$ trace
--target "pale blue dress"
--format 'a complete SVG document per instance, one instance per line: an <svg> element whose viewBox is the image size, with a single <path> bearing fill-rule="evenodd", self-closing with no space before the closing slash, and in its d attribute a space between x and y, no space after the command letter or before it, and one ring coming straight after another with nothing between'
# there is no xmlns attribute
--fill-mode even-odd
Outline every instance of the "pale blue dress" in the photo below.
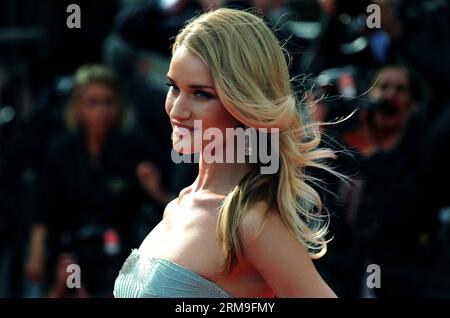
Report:
<svg viewBox="0 0 450 318"><path fill-rule="evenodd" d="M143 256L137 249L133 249L131 253L123 265L116 280L113 293L115 298L167 298L171 297L190 298L229 298L234 297L211 281L195 273L188 269L173 262L162 259Z"/></svg>

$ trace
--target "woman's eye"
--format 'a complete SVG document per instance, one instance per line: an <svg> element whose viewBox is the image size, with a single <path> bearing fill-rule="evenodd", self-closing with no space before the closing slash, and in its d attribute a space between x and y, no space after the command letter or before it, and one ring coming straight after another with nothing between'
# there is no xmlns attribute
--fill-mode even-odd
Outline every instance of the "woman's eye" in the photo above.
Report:
<svg viewBox="0 0 450 318"><path fill-rule="evenodd" d="M175 91L177 92L179 90L177 86L174 84L169 82L165 84L170 88L170 89Z"/></svg>
<svg viewBox="0 0 450 318"><path fill-rule="evenodd" d="M202 91L197 91L193 94L197 97L203 99L209 99L214 98L212 97L214 96L209 93Z"/></svg>

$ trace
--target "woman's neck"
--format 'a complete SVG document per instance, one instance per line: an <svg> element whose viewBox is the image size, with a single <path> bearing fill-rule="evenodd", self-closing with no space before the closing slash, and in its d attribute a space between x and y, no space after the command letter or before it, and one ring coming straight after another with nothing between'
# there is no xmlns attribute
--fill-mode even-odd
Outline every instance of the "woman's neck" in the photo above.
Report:
<svg viewBox="0 0 450 318"><path fill-rule="evenodd" d="M88 153L92 156L97 156L99 155L101 151L107 135L106 133L102 133L90 131L86 131L86 142Z"/></svg>
<svg viewBox="0 0 450 318"><path fill-rule="evenodd" d="M238 185L242 178L251 170L251 166L246 163L211 163L204 161L200 154L199 167L199 174L192 186L192 191L196 192L204 190L218 194L225 195L232 191L235 186Z"/></svg>

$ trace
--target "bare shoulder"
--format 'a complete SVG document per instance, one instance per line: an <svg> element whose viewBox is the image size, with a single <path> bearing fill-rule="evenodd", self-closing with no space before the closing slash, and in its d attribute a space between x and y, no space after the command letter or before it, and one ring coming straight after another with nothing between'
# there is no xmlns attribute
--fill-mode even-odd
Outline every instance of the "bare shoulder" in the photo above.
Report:
<svg viewBox="0 0 450 318"><path fill-rule="evenodd" d="M254 240L260 235L263 228L269 217L277 217L278 213L277 209L271 208L268 203L263 201L259 201L252 206L245 214L242 219L239 225L239 234L242 241L249 243Z"/></svg>
<svg viewBox="0 0 450 318"><path fill-rule="evenodd" d="M251 207L242 218L239 227L239 234L244 246L249 250L254 249L255 245L261 249L270 248L277 245L283 246L286 248L290 247L294 249L298 252L307 254L303 245L292 233L288 227L283 221L279 211L276 207L271 207L265 202L258 202Z"/></svg>
<svg viewBox="0 0 450 318"><path fill-rule="evenodd" d="M167 204L164 211L163 215L163 219L165 219L174 213L177 209L176 210L177 205L184 196L192 192L192 190L191 186L189 186L181 190L178 196Z"/></svg>
<svg viewBox="0 0 450 318"><path fill-rule="evenodd" d="M179 198L175 198L167 204L164 210L163 217L163 219L167 219L172 214L173 214L176 203L178 199Z"/></svg>
<svg viewBox="0 0 450 318"><path fill-rule="evenodd" d="M336 297L333 292L322 279L316 269L302 241L295 237L284 222L277 208L270 208L267 203L259 202L247 211L239 226L239 233L243 250L243 256L260 274L278 297Z"/></svg>

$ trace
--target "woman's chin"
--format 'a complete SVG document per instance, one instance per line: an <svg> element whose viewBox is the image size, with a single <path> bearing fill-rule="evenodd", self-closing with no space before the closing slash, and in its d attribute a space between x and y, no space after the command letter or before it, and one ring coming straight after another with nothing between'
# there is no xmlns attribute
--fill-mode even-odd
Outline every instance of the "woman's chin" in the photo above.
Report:
<svg viewBox="0 0 450 318"><path fill-rule="evenodd" d="M173 149L177 152L183 155L185 155L192 154L196 152L191 145L185 144L182 142L175 142L177 143L173 143Z"/></svg>

